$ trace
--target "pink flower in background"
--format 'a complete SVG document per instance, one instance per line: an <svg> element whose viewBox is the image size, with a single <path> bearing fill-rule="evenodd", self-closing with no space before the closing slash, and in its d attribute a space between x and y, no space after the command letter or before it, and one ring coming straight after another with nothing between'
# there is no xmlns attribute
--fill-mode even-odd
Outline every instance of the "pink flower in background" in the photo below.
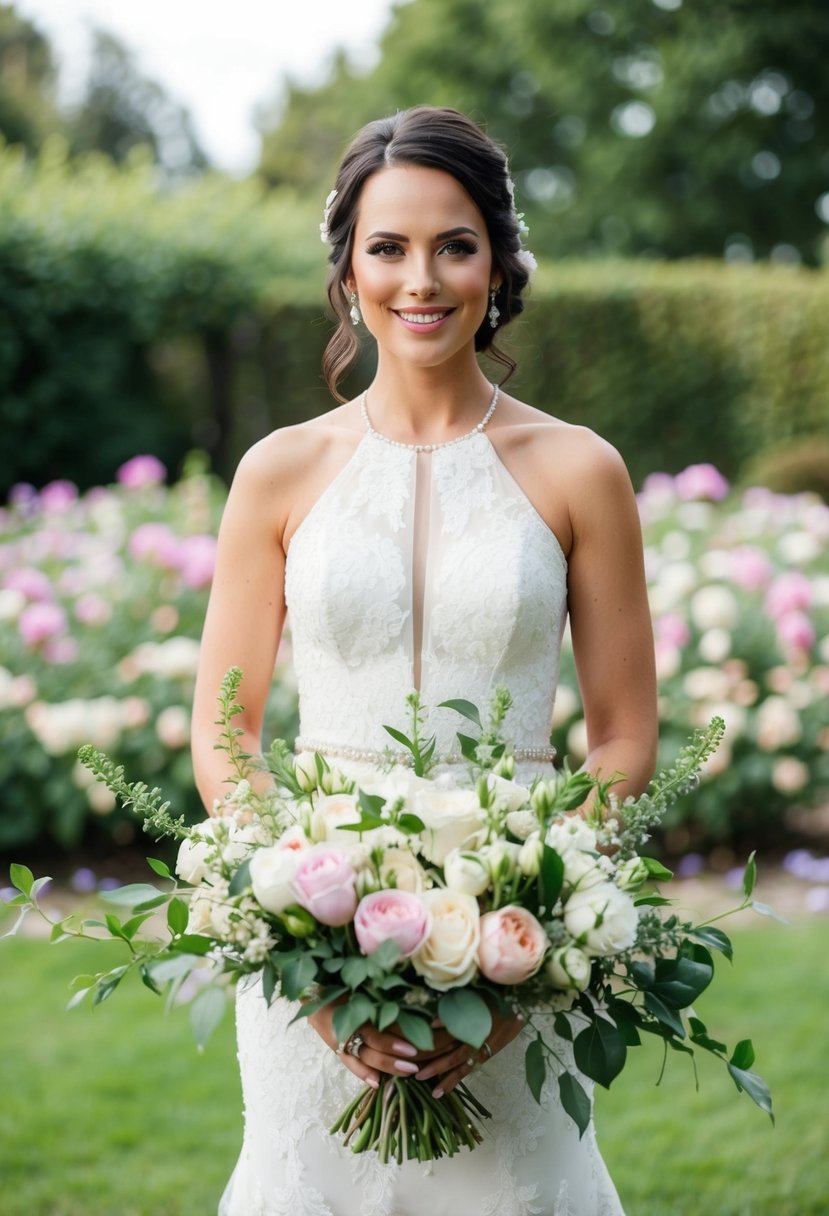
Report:
<svg viewBox="0 0 829 1216"><path fill-rule="evenodd" d="M522 983L538 971L543 961L548 942L542 926L529 911L517 905L509 906L484 914L480 922L480 941L478 953L478 962L482 974L493 982L508 985Z"/></svg>
<svg viewBox="0 0 829 1216"><path fill-rule="evenodd" d="M166 479L166 469L162 462L152 455L137 455L121 465L117 471L116 476L118 483L129 489L139 489L160 484Z"/></svg>
<svg viewBox="0 0 829 1216"><path fill-rule="evenodd" d="M33 513L37 508L38 495L34 486L28 483L18 483L11 487L8 497L9 505L26 514Z"/></svg>
<svg viewBox="0 0 829 1216"><path fill-rule="evenodd" d="M131 556L138 560L149 561L166 569L173 570L178 568L179 542L170 528L165 524L154 522L147 522L136 527L129 539L128 550Z"/></svg>
<svg viewBox="0 0 829 1216"><path fill-rule="evenodd" d="M44 644L42 652L43 657L50 663L56 666L70 664L78 658L78 645L74 638L63 636L47 640Z"/></svg>
<svg viewBox="0 0 829 1216"><path fill-rule="evenodd" d="M51 580L39 570L29 567L21 567L8 573L3 582L4 589L17 590L29 600L48 602L54 599L54 590Z"/></svg>
<svg viewBox="0 0 829 1216"><path fill-rule="evenodd" d="M56 480L45 486L40 493L39 500L40 506L43 511L52 514L58 514L64 512L78 500L79 492L75 484L67 480Z"/></svg>
<svg viewBox="0 0 829 1216"><path fill-rule="evenodd" d="M798 611L785 612L778 618L776 624L778 637L785 652L793 651L808 652L814 644L816 636L816 631L810 619L805 613Z"/></svg>
<svg viewBox="0 0 829 1216"><path fill-rule="evenodd" d="M209 586L212 580L215 567L216 541L214 537L207 535L196 535L185 538L180 542L176 562L181 574L182 581L186 586L197 589Z"/></svg>
<svg viewBox="0 0 829 1216"><path fill-rule="evenodd" d="M705 499L716 502L720 501L727 497L731 486L714 465L705 463L690 466L675 476L674 480L677 496L686 501Z"/></svg>
<svg viewBox="0 0 829 1216"><path fill-rule="evenodd" d="M47 641L64 633L67 623L65 611L55 603L31 603L21 612L18 622L19 631L26 645L32 647L36 647Z"/></svg>
<svg viewBox="0 0 829 1216"><path fill-rule="evenodd" d="M655 630L657 641L667 647L682 649L690 640L690 630L686 621L678 613L668 613L658 618L655 622Z"/></svg>
<svg viewBox="0 0 829 1216"><path fill-rule="evenodd" d="M768 556L756 546L746 545L733 549L729 555L729 571L732 581L743 588L754 590L764 587L769 583L773 573L773 568Z"/></svg>
<svg viewBox="0 0 829 1216"><path fill-rule="evenodd" d="M783 574L776 578L769 588L765 601L765 607L768 614L775 620L788 613L802 611L811 607L813 599L813 588L810 579L798 571L792 571Z"/></svg>
<svg viewBox="0 0 829 1216"><path fill-rule="evenodd" d="M106 623L112 616L112 605L100 596L90 592L78 599L75 605L74 612L76 618L83 624L90 626L98 626Z"/></svg>
<svg viewBox="0 0 829 1216"><path fill-rule="evenodd" d="M358 904L354 917L354 931L363 954L371 954L388 939L393 940L399 948L403 957L410 957L424 944L431 930L432 917L422 901L414 894L398 889L386 889L366 895Z"/></svg>
<svg viewBox="0 0 829 1216"><path fill-rule="evenodd" d="M331 926L341 926L351 921L358 903L355 888L356 874L347 851L327 845L316 845L299 854L293 882L297 903L311 913L320 923Z"/></svg>

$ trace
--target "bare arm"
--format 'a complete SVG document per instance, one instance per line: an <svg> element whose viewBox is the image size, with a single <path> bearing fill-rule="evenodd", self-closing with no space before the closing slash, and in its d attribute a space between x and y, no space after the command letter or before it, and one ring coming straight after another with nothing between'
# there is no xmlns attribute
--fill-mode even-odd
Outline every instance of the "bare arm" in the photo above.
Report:
<svg viewBox="0 0 829 1216"><path fill-rule="evenodd" d="M216 725L217 699L222 679L230 667L238 665L243 674L238 700L245 710L233 723L244 731L239 743L246 752L259 753L265 707L272 679L276 653L285 618L284 587L284 561L276 484L279 471L262 446L252 449L241 462L233 482L220 529L216 568L203 632L193 707L192 752L196 783L207 810L229 790L230 767L224 753L214 749L221 729Z"/></svg>
<svg viewBox="0 0 829 1216"><path fill-rule="evenodd" d="M643 792L655 766L658 728L653 640L645 577L641 531L635 498L624 464L613 448L591 435L575 471L577 481L570 495L573 544L569 560L568 593L572 639L587 728L588 752L584 768L606 779L620 773L624 778L613 788L619 797Z"/></svg>

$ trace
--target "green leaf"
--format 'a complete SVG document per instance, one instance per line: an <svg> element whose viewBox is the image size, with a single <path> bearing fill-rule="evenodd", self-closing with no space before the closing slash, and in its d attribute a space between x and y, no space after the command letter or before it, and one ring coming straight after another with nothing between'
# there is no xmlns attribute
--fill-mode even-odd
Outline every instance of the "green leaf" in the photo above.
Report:
<svg viewBox="0 0 829 1216"><path fill-rule="evenodd" d="M140 968L140 972L142 983L156 995L161 995L161 990L156 983L146 965L142 965Z"/></svg>
<svg viewBox="0 0 829 1216"><path fill-rule="evenodd" d="M745 1091L758 1107L768 1113L774 1124L771 1095L767 1085L760 1076L752 1072L740 1069L730 1063L726 1066L739 1091Z"/></svg>
<svg viewBox="0 0 829 1216"><path fill-rule="evenodd" d="M269 1006L277 987L278 975L269 958L267 958L264 963L262 973L262 986L264 999Z"/></svg>
<svg viewBox="0 0 829 1216"><path fill-rule="evenodd" d="M250 869L251 858L246 858L238 867L232 877L229 884L228 893L230 897L234 897L243 893L251 886Z"/></svg>
<svg viewBox="0 0 829 1216"><path fill-rule="evenodd" d="M371 795L360 789L358 800L360 808L364 815L373 819L379 819L382 823L382 811L385 805L386 799L379 795Z"/></svg>
<svg viewBox="0 0 829 1216"><path fill-rule="evenodd" d="M176 951L200 956L208 953L216 944L214 939L203 935L191 934L183 934L170 944L170 948Z"/></svg>
<svg viewBox="0 0 829 1216"><path fill-rule="evenodd" d="M24 865L17 863L12 863L10 867L10 877L12 884L17 890L21 891L23 895L28 896L34 883L34 876L31 870Z"/></svg>
<svg viewBox="0 0 829 1216"><path fill-rule="evenodd" d="M545 843L543 849L539 877L542 895L542 902L545 908L552 909L560 893L564 876L564 863L562 858L555 850Z"/></svg>
<svg viewBox="0 0 829 1216"><path fill-rule="evenodd" d="M224 992L218 987L212 985L203 989L192 1002L190 1014L191 1025L198 1048L202 1052L210 1037L222 1019L226 1005L226 998Z"/></svg>
<svg viewBox="0 0 829 1216"><path fill-rule="evenodd" d="M423 821L416 815L410 812L404 812L399 816L396 826L402 831L409 834L415 834L424 831L425 825Z"/></svg>
<svg viewBox="0 0 829 1216"><path fill-rule="evenodd" d="M558 1037L567 1041L572 1041L573 1036L572 1027L566 1014L562 1012L557 1012L554 1017L554 1028Z"/></svg>
<svg viewBox="0 0 829 1216"><path fill-rule="evenodd" d="M110 997L120 983L123 976L123 971L120 973L110 973L110 978L103 980L98 986L93 999L93 1007L102 1003Z"/></svg>
<svg viewBox="0 0 829 1216"><path fill-rule="evenodd" d="M730 939L725 932L714 926L699 926L691 930L692 936L710 948L718 950L731 961L733 957L733 947Z"/></svg>
<svg viewBox="0 0 829 1216"><path fill-rule="evenodd" d="M457 736L464 759L473 763L477 763L477 754L478 740L475 739L461 732L457 732Z"/></svg>
<svg viewBox="0 0 829 1216"><path fill-rule="evenodd" d="M147 858L147 863L152 870L160 877L165 878L172 879L173 875L166 863L160 860L152 858Z"/></svg>
<svg viewBox="0 0 829 1216"><path fill-rule="evenodd" d="M386 939L368 958L369 974L377 979L394 967L401 957L401 951L396 942L391 939Z"/></svg>
<svg viewBox="0 0 829 1216"><path fill-rule="evenodd" d="M725 1053L727 1049L726 1045L713 1039L708 1036L706 1025L699 1019L693 1016L689 1016L688 1021L691 1032L690 1037L693 1043L711 1052L719 1054Z"/></svg>
<svg viewBox="0 0 829 1216"><path fill-rule="evenodd" d="M134 905L133 911L139 912L150 911L163 905L167 902L170 897L169 894L158 894L152 899L146 900L139 904Z"/></svg>
<svg viewBox="0 0 829 1216"><path fill-rule="evenodd" d="M290 1000L298 1000L316 977L317 965L314 959L307 955L303 954L297 958L285 964L281 970L282 993Z"/></svg>
<svg viewBox="0 0 829 1216"><path fill-rule="evenodd" d="M634 906L668 906L674 903L672 899L660 895L652 894L639 897L634 900Z"/></svg>
<svg viewBox="0 0 829 1216"><path fill-rule="evenodd" d="M163 902L167 900L168 896L160 893L157 888L149 884L141 883L134 883L109 891L101 891L101 898L110 903L133 908L150 903Z"/></svg>
<svg viewBox="0 0 829 1216"><path fill-rule="evenodd" d="M197 960L197 956L191 953L187 954L164 955L147 963L148 972L153 980L159 984L165 984L172 980L182 979L192 971Z"/></svg>
<svg viewBox="0 0 829 1216"><path fill-rule="evenodd" d="M691 1005L708 986L713 978L713 967L708 954L703 946L692 948L703 953L698 957L692 958L681 955L672 960L662 959L656 963L651 991L669 1006L678 1009L683 1009Z"/></svg>
<svg viewBox="0 0 829 1216"><path fill-rule="evenodd" d="M152 913L143 913L133 917L122 925L123 936L127 940L132 941L140 927L149 919Z"/></svg>
<svg viewBox="0 0 829 1216"><path fill-rule="evenodd" d="M743 874L743 889L746 899L750 898L756 885L757 873L756 861L755 860L756 854L754 850L750 855Z"/></svg>
<svg viewBox="0 0 829 1216"><path fill-rule="evenodd" d="M559 1094L562 1107L576 1123L581 1138L590 1125L591 1115L591 1102L588 1095L575 1076L567 1071L559 1075Z"/></svg>
<svg viewBox="0 0 829 1216"><path fill-rule="evenodd" d="M673 872L662 865L660 862L653 858L643 856L639 858L645 865L647 869L649 877L657 881L669 881L673 876Z"/></svg>
<svg viewBox="0 0 829 1216"><path fill-rule="evenodd" d="M106 926L110 934L115 938L123 939L124 935L121 923L115 914L107 914L105 918Z"/></svg>
<svg viewBox="0 0 829 1216"><path fill-rule="evenodd" d="M187 905L180 898L172 898L168 906L167 913L167 924L172 933L179 936L185 932L188 924L189 914Z"/></svg>
<svg viewBox="0 0 829 1216"><path fill-rule="evenodd" d="M379 1011L377 1024L380 1031L384 1031L397 1020L400 1010L398 1003L393 1001L384 1001L381 1005Z"/></svg>
<svg viewBox="0 0 829 1216"><path fill-rule="evenodd" d="M401 1009L397 1020L405 1039L411 1044L420 1050L425 1051L431 1050L434 1045L434 1039L430 1025L426 1019L407 1010Z"/></svg>
<svg viewBox="0 0 829 1216"><path fill-rule="evenodd" d="M388 725L384 725L383 729L396 741L408 750L414 752L414 746L411 740L404 734L400 731Z"/></svg>
<svg viewBox="0 0 829 1216"><path fill-rule="evenodd" d="M624 1037L617 1027L604 1018L597 1015L594 1021L577 1035L574 1041L574 1056L576 1064L580 1071L593 1080L607 1088L623 1068L626 1060L627 1049Z"/></svg>
<svg viewBox="0 0 829 1216"><path fill-rule="evenodd" d="M92 986L77 990L66 1005L66 1011L70 1011L80 1005L88 993L92 990Z"/></svg>
<svg viewBox="0 0 829 1216"><path fill-rule="evenodd" d="M375 1007L370 998L361 993L355 993L347 1002L337 1007L333 1013L332 1025L338 1041L343 1044L360 1027L373 1019Z"/></svg>
<svg viewBox="0 0 829 1216"><path fill-rule="evenodd" d="M652 991L645 992L644 1003L645 1007L657 1020L661 1025L666 1027L679 1037L684 1039L686 1031L681 1019L675 1009L668 1006Z"/></svg>
<svg viewBox="0 0 829 1216"><path fill-rule="evenodd" d="M368 960L364 957L356 956L347 959L343 965L341 974L343 982L352 990L356 988L365 981L368 976L369 970Z"/></svg>
<svg viewBox="0 0 829 1216"><path fill-rule="evenodd" d="M754 912L760 915L768 917L782 924L787 925L790 923L787 919L781 916L777 913L767 904L752 899L750 906Z"/></svg>
<svg viewBox="0 0 829 1216"><path fill-rule="evenodd" d="M736 1046L731 1056L730 1063L740 1070L749 1070L755 1061L755 1052L751 1040L741 1040Z"/></svg>
<svg viewBox="0 0 829 1216"><path fill-rule="evenodd" d="M451 699L438 704L437 708L448 708L454 710L483 730L479 709L471 702L463 699Z"/></svg>
<svg viewBox="0 0 829 1216"><path fill-rule="evenodd" d="M546 1065L543 1042L540 1036L532 1041L528 1046L525 1053L525 1073L528 1086L536 1102L540 1104L542 1090L546 1074Z"/></svg>
<svg viewBox="0 0 829 1216"><path fill-rule="evenodd" d="M453 1037L475 1048L480 1048L492 1029L492 1016L488 1006L482 997L471 989L462 987L452 989L441 996L438 1002L438 1014L446 1029Z"/></svg>

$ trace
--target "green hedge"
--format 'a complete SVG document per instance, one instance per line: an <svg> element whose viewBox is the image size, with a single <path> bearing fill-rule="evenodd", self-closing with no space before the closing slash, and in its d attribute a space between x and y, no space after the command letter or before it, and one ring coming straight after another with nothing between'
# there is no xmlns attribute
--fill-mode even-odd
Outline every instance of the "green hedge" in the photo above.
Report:
<svg viewBox="0 0 829 1216"><path fill-rule="evenodd" d="M320 357L331 328L324 309L325 250L318 241L316 210L286 193L266 195L257 184L207 176L174 191L161 191L149 163L139 157L120 169L94 156L70 164L62 144L52 140L36 162L27 162L16 149L0 148L0 419L5 441L0 459L0 494L15 481L69 477L84 487L107 479L113 467L137 451L153 451L174 469L193 445L208 448L218 472L228 477L243 449L267 430L317 414L331 405L320 371ZM512 391L543 409L595 428L623 451L636 483L655 468L675 472L689 463L711 460L732 479L753 459L782 443L829 432L829 350L824 321L829 312L829 275L782 267L640 262L544 265L535 281L526 312L504 339L521 366ZM372 373L369 351L349 387L357 390Z"/></svg>

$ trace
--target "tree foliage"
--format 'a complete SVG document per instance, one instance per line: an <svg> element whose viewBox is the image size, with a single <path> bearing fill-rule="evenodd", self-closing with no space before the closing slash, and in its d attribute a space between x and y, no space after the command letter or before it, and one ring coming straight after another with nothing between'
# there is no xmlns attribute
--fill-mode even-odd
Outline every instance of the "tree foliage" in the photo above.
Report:
<svg viewBox="0 0 829 1216"><path fill-rule="evenodd" d="M0 5L0 133L8 142L21 144L31 151L38 149L47 134L60 124L54 96L56 73L50 43L33 23L19 16L12 5Z"/></svg>
<svg viewBox="0 0 829 1216"><path fill-rule="evenodd" d="M829 8L820 0L515 0L509 5L486 5L477 0L415 0L394 9L376 68L362 77L340 56L327 83L314 90L290 86L279 122L264 136L261 171L270 182L291 181L324 197L337 155L351 133L367 120L418 103L453 105L484 121L492 134L507 145L537 251L550 256L603 253L677 256L733 254L815 262L829 221L829 73Z"/></svg>

